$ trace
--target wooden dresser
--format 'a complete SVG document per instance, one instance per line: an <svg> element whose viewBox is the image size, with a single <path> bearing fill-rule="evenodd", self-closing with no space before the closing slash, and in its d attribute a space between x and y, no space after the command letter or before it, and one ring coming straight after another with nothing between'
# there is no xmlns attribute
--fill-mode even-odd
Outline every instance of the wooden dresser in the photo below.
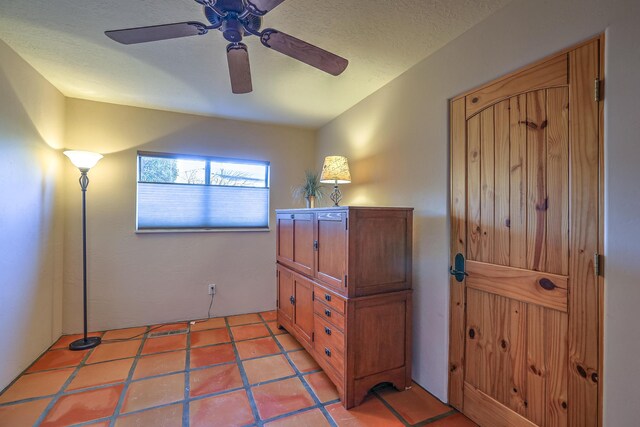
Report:
<svg viewBox="0 0 640 427"><path fill-rule="evenodd" d="M347 409L359 405L370 389L379 383L390 382L398 389L403 390L411 384L411 350L412 208L337 207L329 208L277 210L277 289L278 325L294 335L316 360L336 386L343 404Z"/></svg>

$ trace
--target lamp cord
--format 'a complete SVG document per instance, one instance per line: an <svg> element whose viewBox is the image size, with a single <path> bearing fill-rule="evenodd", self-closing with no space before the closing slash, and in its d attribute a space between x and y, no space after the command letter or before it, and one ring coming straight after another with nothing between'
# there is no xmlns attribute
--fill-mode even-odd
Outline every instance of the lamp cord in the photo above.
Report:
<svg viewBox="0 0 640 427"><path fill-rule="evenodd" d="M138 334L127 338L107 340L104 342L116 342L129 341L140 337L162 327L163 325L158 325L151 328L147 331ZM190 322L190 325L194 325L211 319L211 310L213 306L214 302L215 294L212 294L211 297L210 302L207 313L207 320L194 321Z"/></svg>
<svg viewBox="0 0 640 427"><path fill-rule="evenodd" d="M215 294L211 294L211 298L207 314L208 314L207 319L207 320L211 319L211 311L214 301Z"/></svg>

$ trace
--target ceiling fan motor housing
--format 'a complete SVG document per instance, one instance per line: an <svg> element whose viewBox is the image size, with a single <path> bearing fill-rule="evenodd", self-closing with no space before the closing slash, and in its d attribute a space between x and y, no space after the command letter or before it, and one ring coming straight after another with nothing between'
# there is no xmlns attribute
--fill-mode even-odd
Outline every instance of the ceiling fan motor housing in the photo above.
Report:
<svg viewBox="0 0 640 427"><path fill-rule="evenodd" d="M224 18L221 28L221 30L225 39L231 42L236 43L241 41L243 37L244 29L242 24L237 17L232 17L228 16Z"/></svg>

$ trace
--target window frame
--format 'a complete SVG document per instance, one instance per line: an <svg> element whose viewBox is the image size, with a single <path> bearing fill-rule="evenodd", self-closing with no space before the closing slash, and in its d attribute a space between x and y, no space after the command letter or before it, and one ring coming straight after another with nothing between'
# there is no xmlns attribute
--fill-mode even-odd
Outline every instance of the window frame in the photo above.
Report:
<svg viewBox="0 0 640 427"><path fill-rule="evenodd" d="M266 232L270 231L271 216L270 212L271 194L270 177L271 179L271 162L266 160L241 159L228 157L173 153L142 151L137 151L136 156L136 207L135 230L136 234L161 233L228 232ZM139 228L138 184L151 184L185 186L216 187L263 189L268 190L267 205L267 221L266 226L252 227L176 227ZM205 183L179 183L144 181L141 180L142 170L142 157L151 157L169 159L203 161L205 162ZM265 186L239 186L211 184L211 162L237 164L256 165L265 166L265 176L264 180Z"/></svg>

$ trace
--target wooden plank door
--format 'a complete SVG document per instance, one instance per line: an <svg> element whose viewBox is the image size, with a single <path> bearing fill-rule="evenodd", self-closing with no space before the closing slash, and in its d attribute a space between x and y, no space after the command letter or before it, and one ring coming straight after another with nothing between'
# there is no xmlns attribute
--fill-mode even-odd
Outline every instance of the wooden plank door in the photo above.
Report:
<svg viewBox="0 0 640 427"><path fill-rule="evenodd" d="M450 403L482 426L596 426L598 422L599 341L598 282L594 267L601 231L599 227L600 173L600 105L595 96L596 80L600 80L600 39L596 39L542 61L455 99L451 102L451 182L452 266L457 253L464 254L466 275L462 282L451 276Z"/></svg>

